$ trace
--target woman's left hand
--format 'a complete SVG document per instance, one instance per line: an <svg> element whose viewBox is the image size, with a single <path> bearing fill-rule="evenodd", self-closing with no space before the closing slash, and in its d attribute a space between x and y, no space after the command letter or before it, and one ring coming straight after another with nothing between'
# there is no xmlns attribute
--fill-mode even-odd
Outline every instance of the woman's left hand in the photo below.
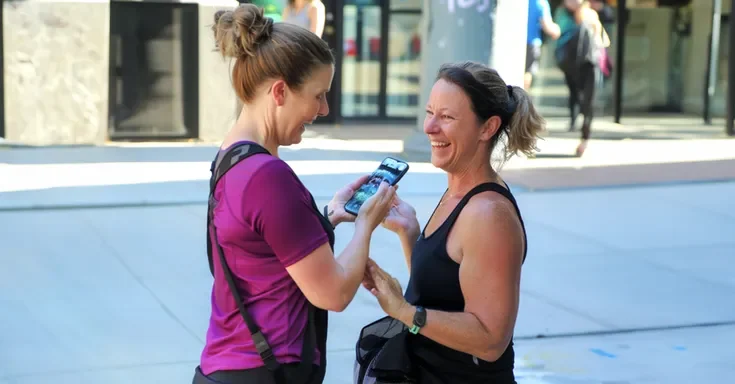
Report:
<svg viewBox="0 0 735 384"><path fill-rule="evenodd" d="M347 202L354 194L357 189L368 180L369 175L364 175L337 191L332 199L328 204L327 213L329 219L333 226L343 222L355 222L356 216L345 211L344 207Z"/></svg>
<svg viewBox="0 0 735 384"><path fill-rule="evenodd" d="M404 298L401 286L397 279L393 277L385 271L373 260L369 258L362 285L368 290L377 298L380 305L384 312L391 317L398 318L399 313L405 308L409 306L408 302Z"/></svg>

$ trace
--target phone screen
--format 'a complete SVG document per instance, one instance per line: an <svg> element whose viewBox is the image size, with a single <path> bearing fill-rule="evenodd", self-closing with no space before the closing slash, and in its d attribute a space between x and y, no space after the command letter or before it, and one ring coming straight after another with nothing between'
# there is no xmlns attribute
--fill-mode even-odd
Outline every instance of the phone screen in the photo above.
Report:
<svg viewBox="0 0 735 384"><path fill-rule="evenodd" d="M386 158L363 185L358 189L350 200L346 203L345 208L346 211L356 215L363 203L369 198L376 193L381 183L385 181L394 186L406 172L408 168L408 164L398 160L390 158Z"/></svg>

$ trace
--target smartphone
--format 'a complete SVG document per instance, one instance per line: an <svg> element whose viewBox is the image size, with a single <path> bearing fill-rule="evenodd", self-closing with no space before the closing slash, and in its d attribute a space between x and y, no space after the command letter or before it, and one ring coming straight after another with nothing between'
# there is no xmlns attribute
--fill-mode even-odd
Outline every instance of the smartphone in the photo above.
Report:
<svg viewBox="0 0 735 384"><path fill-rule="evenodd" d="M376 193L380 185L383 181L387 181L392 186L396 185L407 172L409 168L408 163L391 157L386 157L363 185L359 187L353 196L345 205L345 211L357 216L361 205L370 197Z"/></svg>

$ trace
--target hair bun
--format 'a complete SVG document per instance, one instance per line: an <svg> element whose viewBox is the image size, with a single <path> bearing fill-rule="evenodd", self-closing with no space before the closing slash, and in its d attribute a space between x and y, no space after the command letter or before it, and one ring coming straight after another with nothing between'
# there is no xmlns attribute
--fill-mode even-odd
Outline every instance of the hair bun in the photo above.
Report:
<svg viewBox="0 0 735 384"><path fill-rule="evenodd" d="M272 32L274 23L272 18L264 16L264 9L253 4L241 4L236 9L229 11L219 11L215 13L214 18L215 23L212 28L215 36L216 46L223 56L235 58L245 56L255 56L257 47L260 43L269 39Z"/></svg>

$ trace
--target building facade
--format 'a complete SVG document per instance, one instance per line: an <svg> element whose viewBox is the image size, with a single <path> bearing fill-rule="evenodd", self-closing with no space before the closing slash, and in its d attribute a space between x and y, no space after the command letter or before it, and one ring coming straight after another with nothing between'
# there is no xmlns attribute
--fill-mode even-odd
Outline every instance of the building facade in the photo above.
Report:
<svg viewBox="0 0 735 384"><path fill-rule="evenodd" d="M236 6L238 2L226 0L171 1L45 0L5 1L2 7L2 64L0 137L27 144L98 144L109 140L218 139L233 122L238 105L229 83L229 63L216 56L210 28L215 10ZM323 38L335 49L337 71L329 98L332 113L318 123L375 122L415 122L423 108L421 76L428 77L423 58L461 60L466 50L451 55L453 45L469 45L475 36L480 54L489 64L523 68L523 55L507 55L507 48L488 48L493 23L504 25L491 44L505 42L504 36L526 34L526 19L512 7L525 7L525 0L322 0L328 10ZM703 115L707 105L713 117L725 117L727 110L728 71L731 0L671 1L628 0L620 100L623 114L661 112ZM541 71L531 92L546 116L566 116L567 93L562 76L553 61L553 42L547 42L542 50ZM444 18L452 18L452 28L466 28L465 32L450 31L449 36L462 41L422 41L428 29ZM708 61L713 32L713 6L719 1L722 7L715 66ZM605 84L598 103L600 114L614 114L615 84L611 81ZM286 0L255 0L277 19ZM612 39L611 56L617 56L617 22L606 26ZM474 17L493 19L479 30L471 30L469 8ZM706 94L708 84L715 85L710 97ZM552 7L560 6L561 0L550 0ZM424 50L448 51L446 58L441 54ZM707 81L712 68L712 82Z"/></svg>

